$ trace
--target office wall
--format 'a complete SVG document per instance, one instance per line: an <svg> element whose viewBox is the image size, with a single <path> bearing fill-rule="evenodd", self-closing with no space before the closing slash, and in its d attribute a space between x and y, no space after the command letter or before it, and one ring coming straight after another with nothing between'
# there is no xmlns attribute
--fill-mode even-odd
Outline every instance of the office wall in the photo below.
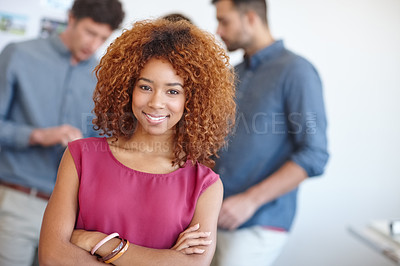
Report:
<svg viewBox="0 0 400 266"><path fill-rule="evenodd" d="M400 218L400 107L398 103L400 96L400 0L323 0L270 0L270 22L273 35L284 40L287 47L303 55L316 65L323 79L326 105L329 122L329 143L331 158L323 177L305 181L300 190L298 213L290 239L282 255L277 261L276 266L299 265L315 266L392 265L390 261L363 244L347 232L348 225L363 225L372 219L393 218ZM145 1L123 0L127 15L124 25L128 27L134 20L158 16L177 11L186 14L199 26L214 33L217 24L214 18L215 11L209 0L187 1L173 1L150 0ZM40 0L12 0L19 8L19 12L36 15L44 11L39 7L29 9L20 2L32 5ZM240 60L241 52L232 54L232 63L236 63ZM0 4L0 10L6 6L3 0ZM29 34L34 35L37 30L32 29Z"/></svg>

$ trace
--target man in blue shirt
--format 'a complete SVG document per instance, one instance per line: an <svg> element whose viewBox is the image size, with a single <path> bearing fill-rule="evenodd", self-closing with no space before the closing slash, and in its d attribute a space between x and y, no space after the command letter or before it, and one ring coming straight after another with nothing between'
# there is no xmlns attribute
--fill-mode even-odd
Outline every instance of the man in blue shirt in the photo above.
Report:
<svg viewBox="0 0 400 266"><path fill-rule="evenodd" d="M238 76L237 87L237 114L236 129L227 146L220 154L220 158L216 161L215 171L220 174L224 187L224 199L219 218L218 242L213 264L220 266L271 265L279 254L286 240L295 215L298 185L306 178L322 174L328 159L326 129L327 125L323 100L322 86L318 73L310 62L286 49L282 40L274 40L270 33L267 18L266 0L212 0L216 8L218 23L217 33L225 43L229 51L243 49L245 53L244 60L234 68Z"/></svg>
<svg viewBox="0 0 400 266"><path fill-rule="evenodd" d="M74 139L95 135L91 125L92 94L97 82L93 71L98 62L94 56L96 51L119 26L124 16L121 3L117 0L76 0L72 6L66 30L59 35L54 35L47 39L39 39L6 45L0 56L0 265L32 265L37 247L42 216L55 182L59 161L68 142Z"/></svg>

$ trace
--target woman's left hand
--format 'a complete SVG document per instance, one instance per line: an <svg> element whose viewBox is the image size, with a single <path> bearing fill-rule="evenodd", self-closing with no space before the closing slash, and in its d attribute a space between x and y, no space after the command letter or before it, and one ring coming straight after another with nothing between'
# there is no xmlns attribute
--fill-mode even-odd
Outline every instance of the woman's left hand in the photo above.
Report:
<svg viewBox="0 0 400 266"><path fill-rule="evenodd" d="M195 254L200 254L204 253L204 249L199 248L199 246L207 246L212 243L212 239L207 239L211 233L209 232L205 232L199 231L200 224L195 224L184 231L180 234L176 243L171 249L181 252L186 255Z"/></svg>

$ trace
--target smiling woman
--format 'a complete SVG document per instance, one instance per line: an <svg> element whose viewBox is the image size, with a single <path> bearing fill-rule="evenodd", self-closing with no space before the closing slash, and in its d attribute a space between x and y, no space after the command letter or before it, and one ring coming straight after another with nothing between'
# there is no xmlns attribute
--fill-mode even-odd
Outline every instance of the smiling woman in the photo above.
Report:
<svg viewBox="0 0 400 266"><path fill-rule="evenodd" d="M234 123L234 114L235 104L233 100L234 94L234 75L229 64L229 59L222 45L216 41L213 35L183 21L169 23L160 19L151 23L145 21L137 22L131 30L117 38L109 48L96 69L97 76L99 81L94 96L95 106L94 111L97 117L94 121L96 127L108 136L131 138L136 128L137 118L132 111L132 94L138 81L143 82L147 79L141 76L144 66L152 58L161 59L172 66L176 75L182 79L182 89L185 95L185 107L183 116L175 128L174 159L174 164L181 165L188 159L209 165L213 165L212 157L224 144L225 138Z"/></svg>
<svg viewBox="0 0 400 266"><path fill-rule="evenodd" d="M177 75L171 64L163 60L153 58L149 60L142 70L141 75L136 84L133 90L132 97L132 110L135 117L139 122L136 128L136 135L142 133L152 135L166 134L170 136L174 136L174 131L172 130L182 117L184 109L185 99L183 79Z"/></svg>
<svg viewBox="0 0 400 266"><path fill-rule="evenodd" d="M108 137L83 139L70 143L60 165L56 185L44 217L40 242L40 260L43 265L112 263L118 265L209 265L215 250L217 221L222 200L222 184L218 176L208 166L213 165L213 158L224 144L227 135L233 127L235 115L234 90L234 75L223 47L208 33L185 21L172 22L164 19L137 22L112 43L96 69L98 82L94 95L95 128Z"/></svg>

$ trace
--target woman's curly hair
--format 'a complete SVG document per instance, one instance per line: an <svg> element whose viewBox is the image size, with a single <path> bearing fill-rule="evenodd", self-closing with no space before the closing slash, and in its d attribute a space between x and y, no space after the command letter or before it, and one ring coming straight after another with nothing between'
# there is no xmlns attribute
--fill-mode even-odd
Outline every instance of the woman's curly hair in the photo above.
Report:
<svg viewBox="0 0 400 266"><path fill-rule="evenodd" d="M235 119L234 85L235 75L229 63L229 58L220 43L216 41L213 35L185 21L172 22L164 19L145 20L134 23L132 29L127 30L110 45L95 70L98 81L93 97L95 105L94 110L96 117L93 121L96 130L101 130L103 135L118 137L130 137L134 132L137 121L132 112L132 91L143 67L152 58L163 59L170 63L184 81L185 99L184 113L176 128L173 164L181 166L188 160L201 163L212 167L214 163L212 158L225 143L225 139L234 125Z"/></svg>

